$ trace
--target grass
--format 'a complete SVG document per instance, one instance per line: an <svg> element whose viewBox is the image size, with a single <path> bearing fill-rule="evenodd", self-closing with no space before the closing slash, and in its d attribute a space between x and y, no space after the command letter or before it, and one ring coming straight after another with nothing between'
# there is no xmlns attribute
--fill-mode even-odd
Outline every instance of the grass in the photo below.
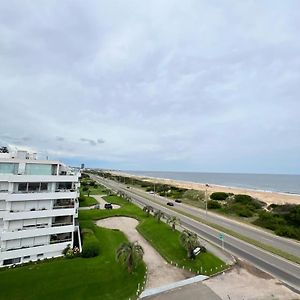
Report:
<svg viewBox="0 0 300 300"><path fill-rule="evenodd" d="M126 269L115 261L115 250L126 238L122 232L97 227L90 221L85 221L80 224L84 227L92 228L100 244L100 255L96 257L87 259L82 258L68 259L57 259L53 260L7 270L0 271L0 276L1 288L0 299L11 300L37 300L41 299L45 300L60 299L94 299L109 300L134 298L135 291L138 283L142 282L145 271L145 264L140 264L133 274L129 277Z"/></svg>
<svg viewBox="0 0 300 300"><path fill-rule="evenodd" d="M177 263L180 267L184 266L187 269L191 269L195 274L198 271L205 270L207 275L210 275L220 271L227 267L224 262L209 252L198 255L195 260L188 260L186 250L180 245L179 238L180 233L177 231L172 231L170 226L162 222L158 223L156 219L152 216L147 217L146 215L139 207L116 196L106 196L106 201L116 204L121 205L121 208L117 210L96 210L80 211L81 220L90 219L96 220L114 216L126 216L135 218L139 220L138 230L149 243L169 262Z"/></svg>
<svg viewBox="0 0 300 300"><path fill-rule="evenodd" d="M202 269L205 274L210 275L222 270L228 267L221 261L221 260L209 252L199 254L195 260L188 259L186 250L180 245L179 240L180 233L177 231L172 231L169 225L163 223L159 223L152 217L150 217L144 220L142 223L138 225L138 230L152 245L167 261L177 263L180 267L184 266L186 270L187 269L191 269L192 272L196 273Z"/></svg>
<svg viewBox="0 0 300 300"><path fill-rule="evenodd" d="M80 197L84 199L80 201L80 207L85 207L95 205L98 203L96 199L90 196L90 197L84 195L84 196L82 197Z"/></svg>

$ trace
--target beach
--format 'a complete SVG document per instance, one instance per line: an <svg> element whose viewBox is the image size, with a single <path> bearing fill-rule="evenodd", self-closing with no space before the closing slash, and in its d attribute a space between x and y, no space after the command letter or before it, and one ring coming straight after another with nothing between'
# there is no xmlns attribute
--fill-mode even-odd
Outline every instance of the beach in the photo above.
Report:
<svg viewBox="0 0 300 300"><path fill-rule="evenodd" d="M223 192L237 194L246 194L258 199L268 204L300 204L300 195L296 194L293 194L274 192L257 190L241 188L224 186L209 184L209 186L207 189L209 195L214 192ZM207 184L203 183L198 183L178 180L170 179L149 177L129 174L124 172L113 171L112 174L146 180L155 183L161 183L171 185L182 188L200 190L205 190Z"/></svg>

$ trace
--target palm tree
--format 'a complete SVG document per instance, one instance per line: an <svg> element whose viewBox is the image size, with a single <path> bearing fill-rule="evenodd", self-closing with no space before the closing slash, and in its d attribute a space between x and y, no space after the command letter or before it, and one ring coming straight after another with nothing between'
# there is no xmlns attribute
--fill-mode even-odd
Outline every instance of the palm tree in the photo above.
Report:
<svg viewBox="0 0 300 300"><path fill-rule="evenodd" d="M187 230L185 230L181 233L180 237L180 241L183 247L187 250L187 254L188 258L193 258L195 257L193 251L197 246L199 246L198 238L196 234Z"/></svg>
<svg viewBox="0 0 300 300"><path fill-rule="evenodd" d="M156 210L158 211L155 211L154 216L157 220L159 223L160 221L160 219L164 217L164 213L160 210Z"/></svg>
<svg viewBox="0 0 300 300"><path fill-rule="evenodd" d="M122 263L126 264L129 273L132 273L133 270L136 265L143 257L144 251L142 247L136 242L130 243L132 242L123 242L116 251L116 259Z"/></svg>
<svg viewBox="0 0 300 300"><path fill-rule="evenodd" d="M143 211L147 213L147 216L149 216L151 211L152 213L153 211L153 207L149 205L147 205L143 207Z"/></svg>
<svg viewBox="0 0 300 300"><path fill-rule="evenodd" d="M176 225L180 225L180 219L175 216L169 216L168 220L167 221L168 224L171 224L173 232L174 230L175 232L175 229Z"/></svg>

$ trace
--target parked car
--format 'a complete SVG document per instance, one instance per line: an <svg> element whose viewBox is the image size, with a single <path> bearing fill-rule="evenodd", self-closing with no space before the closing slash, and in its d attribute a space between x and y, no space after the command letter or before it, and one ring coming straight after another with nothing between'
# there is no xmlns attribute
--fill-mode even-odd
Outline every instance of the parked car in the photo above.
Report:
<svg viewBox="0 0 300 300"><path fill-rule="evenodd" d="M172 202L167 202L167 205L172 206L174 206L174 203Z"/></svg>
<svg viewBox="0 0 300 300"><path fill-rule="evenodd" d="M180 199L176 199L175 202L180 203L182 202Z"/></svg>
<svg viewBox="0 0 300 300"><path fill-rule="evenodd" d="M111 203L106 203L104 206L105 209L112 209L113 208Z"/></svg>
<svg viewBox="0 0 300 300"><path fill-rule="evenodd" d="M97 204L93 207L96 209L100 209L100 204Z"/></svg>

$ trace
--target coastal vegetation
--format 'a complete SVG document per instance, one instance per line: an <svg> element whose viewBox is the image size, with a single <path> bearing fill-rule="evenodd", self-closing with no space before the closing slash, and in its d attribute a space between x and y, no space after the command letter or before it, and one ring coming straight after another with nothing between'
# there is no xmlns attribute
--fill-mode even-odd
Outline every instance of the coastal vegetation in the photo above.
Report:
<svg viewBox="0 0 300 300"><path fill-rule="evenodd" d="M279 205L273 204L269 205L249 195L228 193L224 192L214 192L209 195L207 205L208 209L212 210L218 213L227 215L255 225L272 231L277 235L300 240L300 231L299 227L300 219L299 213L300 205L292 204ZM129 185L144 189L146 191L154 191L160 195L172 199L179 199L184 203L205 209L205 191L180 188L175 186L155 182L155 184L147 179L140 179L126 176L122 176L104 172L98 172L99 175L109 179L122 182Z"/></svg>

